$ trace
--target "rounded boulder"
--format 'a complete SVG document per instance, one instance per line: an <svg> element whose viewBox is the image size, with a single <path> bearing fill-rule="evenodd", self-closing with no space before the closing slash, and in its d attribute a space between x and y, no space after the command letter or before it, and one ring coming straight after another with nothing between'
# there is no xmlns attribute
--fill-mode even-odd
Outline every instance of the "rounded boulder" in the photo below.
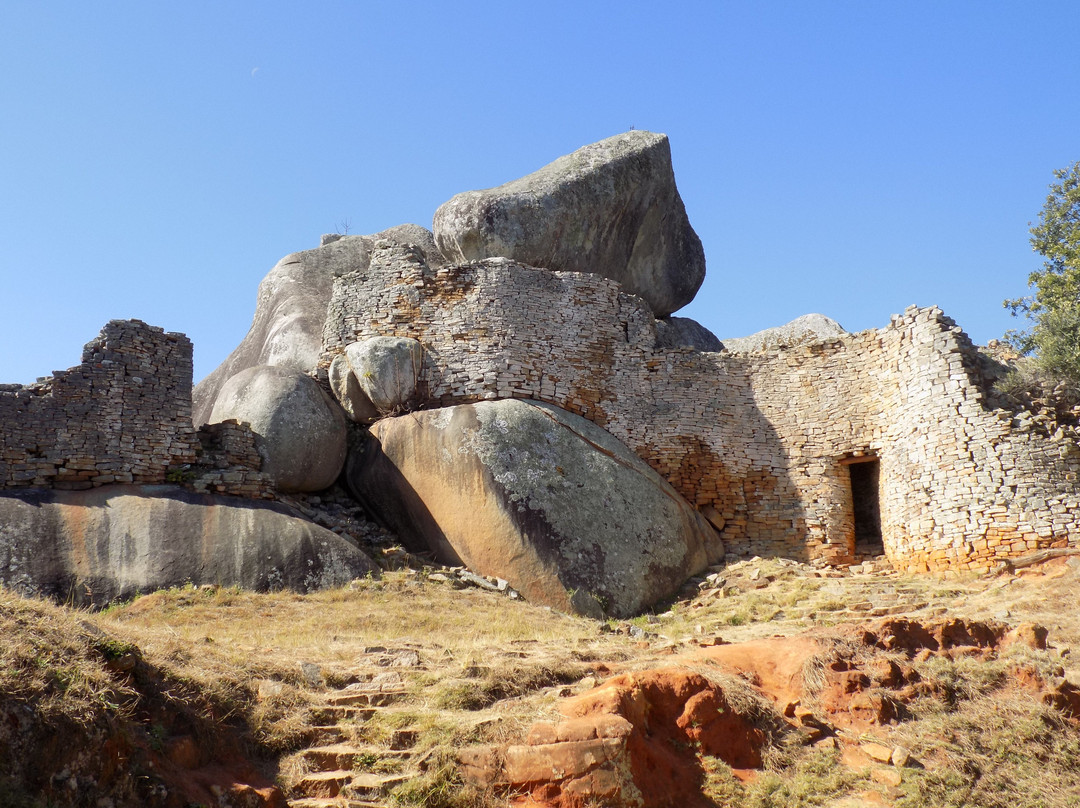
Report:
<svg viewBox="0 0 1080 808"><path fill-rule="evenodd" d="M334 483L344 464L347 440L346 419L340 406L329 397L315 381L303 373L283 367L260 365L242 371L229 379L218 394L209 422L214 423L232 419L249 424L256 436L256 445L263 460L262 470L272 475L279 489L288 492L323 490Z"/></svg>
<svg viewBox="0 0 1080 808"><path fill-rule="evenodd" d="M415 552L433 551L442 561L467 564L473 571L505 579L531 601L596 617L633 615L672 595L687 578L707 566L707 545L718 541L712 528L661 476L605 430L583 418L547 404L510 399L425 411L381 420L371 428L371 438L350 456L346 479L353 492Z"/></svg>

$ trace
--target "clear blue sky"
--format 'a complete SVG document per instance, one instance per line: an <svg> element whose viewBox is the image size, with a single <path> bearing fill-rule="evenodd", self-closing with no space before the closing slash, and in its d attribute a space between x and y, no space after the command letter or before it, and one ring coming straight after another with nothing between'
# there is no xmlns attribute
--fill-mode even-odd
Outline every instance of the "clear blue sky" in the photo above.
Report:
<svg viewBox="0 0 1080 808"><path fill-rule="evenodd" d="M585 144L631 128L665 132L671 139L677 182L709 261L705 286L683 314L697 319L722 337L744 335L812 311L831 315L850 331L883 326L908 304L938 304L981 343L1015 325L1000 301L1024 293L1027 274L1041 264L1026 240L1056 169L1080 159L1080 49L1076 45L1080 5L1072 2L865 2L427 2L5 2L0 13L0 382L25 382L77 363L82 346L111 318L133 318L187 333L195 341L196 379L210 372L242 338L250 324L258 282L283 255L309 247L347 221L352 233L371 233L407 221L429 226L436 207L459 191L501 185Z"/></svg>

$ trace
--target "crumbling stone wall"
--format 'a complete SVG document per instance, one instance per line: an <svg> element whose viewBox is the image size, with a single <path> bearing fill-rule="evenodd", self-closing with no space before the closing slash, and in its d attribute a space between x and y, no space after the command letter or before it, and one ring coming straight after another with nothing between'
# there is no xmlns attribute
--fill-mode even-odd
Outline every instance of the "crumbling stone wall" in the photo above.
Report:
<svg viewBox="0 0 1080 808"><path fill-rule="evenodd" d="M0 385L0 488L43 487L62 489L84 489L111 484L157 484L171 481L201 492L220 493L253 498L273 498L273 479L260 471L261 463L250 427L233 423L205 426L196 433L191 421L192 345L184 334L170 333L137 320L113 320L104 327L98 337L84 347L81 364L30 385Z"/></svg>
<svg viewBox="0 0 1080 808"><path fill-rule="evenodd" d="M987 405L984 361L961 330L937 309L910 309L882 329L764 353L710 353L657 347L656 322L643 302L600 276L529 268L503 259L431 270L418 250L383 243L374 250L370 268L337 276L326 322L322 369L349 343L374 336L409 336L425 346L420 382L423 406L446 406L486 399L517 397L549 402L597 422L644 458L717 525L730 551L844 562L852 559L855 526L848 462L874 457L879 464L879 505L883 547L896 566L913 569L984 569L1001 559L1080 542L1080 447L1062 432L1046 435L1035 422ZM32 385L0 385L0 487L86 488L113 483L180 482L199 490L259 498L274 498L273 480L263 472L251 429L241 423L191 427L191 344L185 337L135 321L112 321L85 347L82 364Z"/></svg>
<svg viewBox="0 0 1080 808"><path fill-rule="evenodd" d="M0 487L48 486L64 489L81 489L112 483L161 483L170 467L195 461L197 444L191 416L192 346L183 334L168 333L137 320L111 321L103 328L99 336L84 347L81 364L30 385L0 385Z"/></svg>
<svg viewBox="0 0 1080 808"><path fill-rule="evenodd" d="M854 518L848 461L873 456L880 464L880 511L884 549L896 565L916 569L981 568L1007 557L1080 539L1079 450L1069 439L1053 441L1013 422L1011 414L987 408L975 348L939 309L910 309L886 327L810 345L758 354L704 353L656 348L655 322L643 302L598 276L540 270L501 259L431 270L416 251L387 244L375 249L369 269L337 277L324 332L323 368L349 343L375 336L409 336L425 346L420 384L427 406L446 406L489 398L524 397L553 403L602 425L655 467L694 505L710 508L730 551L848 562L854 550Z"/></svg>
<svg viewBox="0 0 1080 808"><path fill-rule="evenodd" d="M273 476L261 471L262 459L257 449L255 435L248 423L239 423L233 419L201 426L198 431L200 449L196 467L192 469L180 469L176 477L193 491L200 493L224 494L256 499L276 499L276 492Z"/></svg>

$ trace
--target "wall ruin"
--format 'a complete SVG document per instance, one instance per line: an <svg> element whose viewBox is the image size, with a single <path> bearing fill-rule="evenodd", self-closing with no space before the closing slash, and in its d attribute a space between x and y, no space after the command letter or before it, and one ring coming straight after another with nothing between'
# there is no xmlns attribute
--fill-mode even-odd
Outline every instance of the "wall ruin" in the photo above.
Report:
<svg viewBox="0 0 1080 808"><path fill-rule="evenodd" d="M0 488L48 487L64 490L81 490L112 484L141 484L182 483L196 491L265 498L273 496L272 480L258 470L261 464L250 428L239 425L217 425L196 431L191 420L192 346L187 337L135 320L113 320L83 350L81 364L28 385L0 385Z"/></svg>
<svg viewBox="0 0 1080 808"><path fill-rule="evenodd" d="M656 322L643 302L600 276L544 271L500 259L453 267L429 268L419 250L381 242L367 268L336 276L323 337L322 370L347 344L374 336L412 336L424 345L419 406L437 407L497 398L531 398L563 407L601 425L641 456L717 524L730 552L847 563L853 559L855 526L849 463L871 457L879 463L878 503L883 548L895 566L911 570L986 569L1001 559L1080 542L1080 448L1068 436L1041 434L1033 423L987 405L984 361L961 330L937 308L907 310L884 328L764 353L713 353L657 347ZM273 481L261 471L255 436L246 425L226 423L194 430L191 424L191 344L186 338L136 321L111 321L85 349L81 365L30 385L0 385L0 487L88 488L113 483L179 482L197 490L258 498L274 498Z"/></svg>
<svg viewBox="0 0 1080 808"><path fill-rule="evenodd" d="M842 563L853 560L854 518L848 461L873 456L880 464L880 509L883 547L895 566L913 569L984 569L999 559L1080 540L1079 449L1071 440L1050 440L987 406L978 354L962 331L937 308L908 310L885 327L806 346L757 354L706 353L656 348L656 323L643 303L603 277L530 268L502 259L432 270L417 251L386 244L375 250L369 269L336 278L324 335L323 368L349 343L375 336L409 336L423 343L425 351L420 383L425 408L512 396L546 401L594 420L642 456L694 505L714 508L729 550L743 554L780 555Z"/></svg>
<svg viewBox="0 0 1080 808"><path fill-rule="evenodd" d="M112 483L161 483L171 466L194 462L198 444L191 421L190 394L192 371L190 341L182 334L168 333L139 321L113 321L104 326L99 336L84 347L81 364L30 385L1 385L0 393L0 487L47 486L63 489L81 489Z"/></svg>

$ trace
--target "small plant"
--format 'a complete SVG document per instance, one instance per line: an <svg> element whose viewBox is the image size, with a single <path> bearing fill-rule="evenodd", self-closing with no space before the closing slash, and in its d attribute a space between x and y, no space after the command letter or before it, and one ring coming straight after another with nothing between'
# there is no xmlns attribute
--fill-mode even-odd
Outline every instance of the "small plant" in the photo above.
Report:
<svg viewBox="0 0 1080 808"><path fill-rule="evenodd" d="M356 771L374 771L381 760L380 756L372 752L367 752L354 755L352 763L352 769Z"/></svg>
<svg viewBox="0 0 1080 808"><path fill-rule="evenodd" d="M166 728L161 723L155 722L149 727L148 732L149 742L151 749L159 754L163 752L164 744L168 734Z"/></svg>
<svg viewBox="0 0 1080 808"><path fill-rule="evenodd" d="M171 468L165 473L165 481L171 484L184 485L190 483L195 480L199 474L188 465L184 465Z"/></svg>
<svg viewBox="0 0 1080 808"><path fill-rule="evenodd" d="M131 655L139 655L139 650L136 645L113 638L103 638L94 643L94 647L102 656L107 661L115 661Z"/></svg>

